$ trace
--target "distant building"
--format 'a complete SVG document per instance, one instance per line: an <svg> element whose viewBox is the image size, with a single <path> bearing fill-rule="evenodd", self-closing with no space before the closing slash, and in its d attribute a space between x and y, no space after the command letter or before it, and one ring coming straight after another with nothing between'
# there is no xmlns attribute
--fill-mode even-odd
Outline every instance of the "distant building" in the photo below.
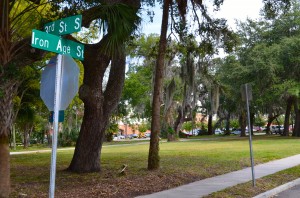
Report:
<svg viewBox="0 0 300 198"><path fill-rule="evenodd" d="M118 126L119 130L119 134L122 135L127 136L132 134L136 134L139 135L140 131L138 129L138 125L132 125L120 123Z"/></svg>
<svg viewBox="0 0 300 198"><path fill-rule="evenodd" d="M123 135L127 137L128 136L132 134L136 134L139 135L140 133L140 131L138 129L138 125L131 125L127 124L119 123L118 127L119 129L119 135ZM149 130L145 131L149 133L151 131Z"/></svg>
<svg viewBox="0 0 300 198"><path fill-rule="evenodd" d="M195 122L198 123L202 122L207 123L208 121L208 117L200 113L196 113Z"/></svg>

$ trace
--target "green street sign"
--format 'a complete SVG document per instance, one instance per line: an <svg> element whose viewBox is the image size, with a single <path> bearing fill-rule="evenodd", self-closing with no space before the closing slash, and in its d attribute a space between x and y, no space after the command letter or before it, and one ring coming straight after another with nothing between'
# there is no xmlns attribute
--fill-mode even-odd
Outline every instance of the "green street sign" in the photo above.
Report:
<svg viewBox="0 0 300 198"><path fill-rule="evenodd" d="M78 32L81 30L82 16L83 15L77 15L69 17L60 19L49 23L45 24L44 28L45 32L56 35L62 35L69 34L74 32Z"/></svg>
<svg viewBox="0 0 300 198"><path fill-rule="evenodd" d="M84 59L84 45L73 41L61 38L61 37L50 34L37 30L32 30L32 35L31 46L37 48L53 52L60 54L65 54L77 59L82 60Z"/></svg>

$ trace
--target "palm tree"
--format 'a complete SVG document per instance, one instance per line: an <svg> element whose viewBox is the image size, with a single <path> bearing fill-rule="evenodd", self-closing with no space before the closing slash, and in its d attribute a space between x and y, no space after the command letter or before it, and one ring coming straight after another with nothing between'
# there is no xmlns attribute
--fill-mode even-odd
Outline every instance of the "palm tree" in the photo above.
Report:
<svg viewBox="0 0 300 198"><path fill-rule="evenodd" d="M40 16L36 9L40 6L39 1L25 2L19 1L2 0L0 3L1 16L0 25L0 154L1 158L0 163L0 197L8 197L10 190L10 172L8 138L11 130L13 119L15 116L13 110L13 98L17 95L18 88L22 81L20 74L21 68L32 63L41 58L42 52L38 50L31 50L30 41L30 36L25 34L31 32L27 31L26 33L25 29L35 24L36 20Z"/></svg>

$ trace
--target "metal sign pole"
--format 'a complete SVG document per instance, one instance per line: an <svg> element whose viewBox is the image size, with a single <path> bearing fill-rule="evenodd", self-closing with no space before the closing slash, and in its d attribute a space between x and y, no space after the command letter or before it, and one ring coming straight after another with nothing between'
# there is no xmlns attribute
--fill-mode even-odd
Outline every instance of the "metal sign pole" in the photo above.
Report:
<svg viewBox="0 0 300 198"><path fill-rule="evenodd" d="M255 185L255 179L254 162L253 157L252 140L251 128L250 119L249 103L248 96L248 84L245 84L246 103L247 108L248 124L249 139L250 151L251 166L252 174L252 184L254 188Z"/></svg>
<svg viewBox="0 0 300 198"><path fill-rule="evenodd" d="M54 106L54 116L53 125L54 127L52 139L52 145L51 164L50 177L50 181L49 198L54 198L55 191L55 187L56 167L56 162L57 144L57 140L59 125L59 115L61 95L61 87L62 81L61 83L62 75L62 55L59 54L57 57L56 72L55 87Z"/></svg>

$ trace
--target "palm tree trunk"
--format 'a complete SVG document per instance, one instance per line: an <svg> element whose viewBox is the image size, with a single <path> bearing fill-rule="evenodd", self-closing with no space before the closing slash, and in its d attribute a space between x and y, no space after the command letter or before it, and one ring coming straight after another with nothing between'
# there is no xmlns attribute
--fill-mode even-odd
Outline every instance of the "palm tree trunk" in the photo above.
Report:
<svg viewBox="0 0 300 198"><path fill-rule="evenodd" d="M1 90L3 95L0 98L0 196L1 198L5 198L9 196L10 190L10 165L9 158L10 160L9 151L9 140L10 130L12 125L13 115L13 98L15 95L17 91L18 86L16 82L10 81L12 82L7 82L5 83L0 86L0 90Z"/></svg>
<svg viewBox="0 0 300 198"><path fill-rule="evenodd" d="M9 104L8 106L2 103L4 101L0 99L0 198L7 198L9 197L10 189L10 165L9 142L10 124L11 120L9 119L11 118L9 115L13 108L9 108ZM6 110L5 107L7 107L8 108Z"/></svg>
<svg viewBox="0 0 300 198"><path fill-rule="evenodd" d="M0 135L0 177L0 198L7 198L9 197L10 189L10 163L9 146L8 142L9 142L8 136L2 135Z"/></svg>
<svg viewBox="0 0 300 198"><path fill-rule="evenodd" d="M160 111L161 101L160 101L163 82L164 61L165 57L167 42L168 19L169 15L169 10L170 0L164 0L162 20L161 31L158 56L156 65L155 76L152 107L152 113L151 132L149 152L148 161L148 170L154 170L159 168L160 161L159 156L159 136L161 127L160 120Z"/></svg>

